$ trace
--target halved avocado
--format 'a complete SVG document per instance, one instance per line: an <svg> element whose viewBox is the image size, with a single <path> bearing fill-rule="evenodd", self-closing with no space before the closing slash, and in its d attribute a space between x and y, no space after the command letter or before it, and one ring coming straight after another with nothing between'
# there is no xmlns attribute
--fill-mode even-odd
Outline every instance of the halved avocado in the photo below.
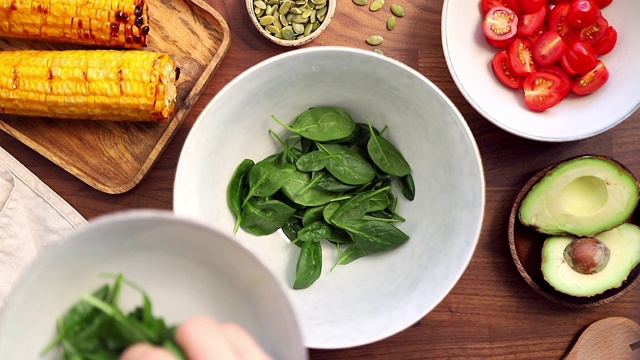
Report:
<svg viewBox="0 0 640 360"><path fill-rule="evenodd" d="M582 274L571 267L565 256L565 251L570 244L579 238L572 236L552 236L546 239L542 251L542 272L546 281L554 288L563 293L574 296L585 297L597 295L609 289L620 287L640 261L640 227L629 223L625 223L615 228L598 234L592 237L602 242L609 249L608 260L601 270L591 274Z"/></svg>
<svg viewBox="0 0 640 360"><path fill-rule="evenodd" d="M522 201L519 211L519 219L525 225L533 227L540 232L553 235L570 234L578 236L590 236L617 226L624 222L630 217L637 205L640 195L638 182L631 172L614 160L600 156L584 156L571 159L558 165L548 172L539 182L535 184Z"/></svg>

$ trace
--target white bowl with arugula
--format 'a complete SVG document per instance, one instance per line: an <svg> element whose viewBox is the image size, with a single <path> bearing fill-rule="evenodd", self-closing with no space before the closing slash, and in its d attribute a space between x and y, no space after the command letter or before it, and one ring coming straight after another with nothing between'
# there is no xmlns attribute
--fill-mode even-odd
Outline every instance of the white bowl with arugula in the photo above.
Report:
<svg viewBox="0 0 640 360"><path fill-rule="evenodd" d="M338 47L313 47L288 52L262 62L235 78L216 95L196 121L186 141L179 160L174 189L174 211L181 216L195 218L221 230L236 231L234 238L257 254L275 274L292 299L300 320L305 346L312 348L333 349L357 346L377 341L406 329L435 308L452 289L468 265L477 244L484 210L484 179L480 155L474 139L460 112L435 85L416 71L397 61L370 51Z"/></svg>
<svg viewBox="0 0 640 360"><path fill-rule="evenodd" d="M442 41L445 58L452 77L464 97L480 114L501 129L524 138L547 142L567 142L593 137L614 127L639 110L640 104L640 56L640 23L634 19L640 12L640 3L636 0L574 0L568 1L524 0L478 0L473 3L445 0L442 11ZM493 26L498 32L486 31ZM494 71L494 58L499 66Z"/></svg>
<svg viewBox="0 0 640 360"><path fill-rule="evenodd" d="M132 210L99 217L46 248L25 272L7 299L0 315L0 359L51 359L74 358L103 355L107 358L116 358L124 346L139 340L163 346L183 358L173 339L173 331L178 324L191 317L208 316L219 322L234 322L245 328L273 359L304 359L308 356L290 300L275 278L255 256L224 233L193 220L179 218L169 211L147 210Z"/></svg>

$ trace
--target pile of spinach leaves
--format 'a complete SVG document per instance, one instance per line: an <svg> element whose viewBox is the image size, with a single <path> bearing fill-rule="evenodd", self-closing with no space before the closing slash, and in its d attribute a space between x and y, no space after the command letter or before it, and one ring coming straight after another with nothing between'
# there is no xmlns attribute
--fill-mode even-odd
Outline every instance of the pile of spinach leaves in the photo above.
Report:
<svg viewBox="0 0 640 360"><path fill-rule="evenodd" d="M42 352L45 354L60 346L64 360L117 360L127 347L136 343L144 342L164 347L171 352L179 359L186 360L186 356L174 341L175 326L168 326L162 318L154 316L152 312L152 304L150 298L140 287L124 278L122 274L115 274L112 286L105 284L91 293L83 294L80 300L69 309L58 321L58 330L57 335ZM142 305L127 313L119 305L119 299L123 285L129 286L140 292L142 296Z"/></svg>
<svg viewBox="0 0 640 360"><path fill-rule="evenodd" d="M305 110L288 126L273 115L275 121L294 134L284 141L273 130L269 131L282 146L283 150L257 162L247 158L239 164L227 187L228 205L237 220L234 231L239 228L256 235L268 235L280 229L292 242L301 248L297 263L293 289L307 288L320 277L322 266L321 240L327 240L337 247L339 256L335 265L346 264L367 255L392 250L405 243L410 237L396 227L394 223L406 220L396 213L397 199L391 190L395 182L406 200L414 200L415 188L410 166L397 148L383 136L387 128L379 131L367 123L356 123L348 112L337 107L321 106Z"/></svg>

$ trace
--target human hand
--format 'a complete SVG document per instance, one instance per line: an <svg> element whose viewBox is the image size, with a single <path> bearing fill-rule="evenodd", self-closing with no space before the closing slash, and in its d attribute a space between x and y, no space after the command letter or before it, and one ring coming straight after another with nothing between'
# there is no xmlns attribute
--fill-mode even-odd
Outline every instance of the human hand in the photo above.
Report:
<svg viewBox="0 0 640 360"><path fill-rule="evenodd" d="M195 317L186 321L176 329L175 338L176 342L185 353L189 360L270 360L253 338L239 325L231 323L225 323L219 324L209 317ZM120 360L177 360L168 350L148 344L140 343L130 347L121 355Z"/></svg>

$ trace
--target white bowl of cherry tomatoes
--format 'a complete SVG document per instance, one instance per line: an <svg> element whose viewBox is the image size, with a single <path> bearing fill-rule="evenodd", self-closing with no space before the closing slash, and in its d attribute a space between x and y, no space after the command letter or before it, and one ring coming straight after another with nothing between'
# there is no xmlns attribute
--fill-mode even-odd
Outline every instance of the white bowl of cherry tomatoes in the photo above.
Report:
<svg viewBox="0 0 640 360"><path fill-rule="evenodd" d="M640 0L477 0L477 6L473 7L467 2L444 0L442 23L443 50L451 74L462 94L477 111L500 128L522 137L542 141L556 142L579 140L599 134L619 124L640 108L640 20Z"/></svg>

